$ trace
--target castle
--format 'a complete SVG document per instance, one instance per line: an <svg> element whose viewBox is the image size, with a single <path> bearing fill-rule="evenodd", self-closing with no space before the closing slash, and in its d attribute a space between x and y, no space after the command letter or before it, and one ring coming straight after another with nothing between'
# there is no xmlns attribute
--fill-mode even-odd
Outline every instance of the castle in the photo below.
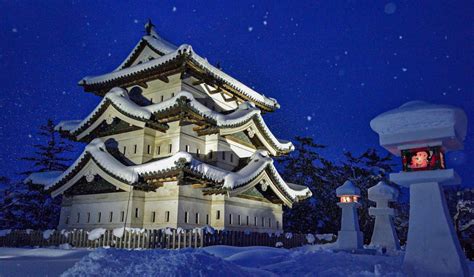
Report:
<svg viewBox="0 0 474 277"><path fill-rule="evenodd" d="M217 229L274 232L282 229L282 205L289 206L312 195L307 187L285 182L273 164L273 157L287 154L294 148L291 142L279 140L272 134L261 114L274 111L280 107L276 100L262 95L233 78L194 52L190 45L175 46L159 37L152 23L145 24L145 34L119 67L110 73L82 79L78 84L87 91L103 98L100 103L84 120L62 121L55 128L68 138L88 144L78 159L64 172L35 173L27 179L31 182L44 185L54 197L62 195L63 199L58 229L81 229L129 227L154 229L167 227L188 229L207 225Z"/></svg>

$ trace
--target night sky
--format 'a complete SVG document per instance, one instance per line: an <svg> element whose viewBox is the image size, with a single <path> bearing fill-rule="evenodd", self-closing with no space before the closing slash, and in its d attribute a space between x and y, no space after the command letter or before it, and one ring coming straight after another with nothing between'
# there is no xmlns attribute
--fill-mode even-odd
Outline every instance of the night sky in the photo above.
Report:
<svg viewBox="0 0 474 277"><path fill-rule="evenodd" d="M343 1L154 1L144 2L72 1L0 1L0 144L0 167L3 175L11 176L25 169L25 164L17 159L32 151L37 128L49 118L55 121L84 118L101 101L99 97L83 92L77 83L82 77L110 72L122 62L144 33L143 25L148 18L152 19L159 34L174 44L190 43L196 52L214 64L220 62L224 71L260 92L279 101L281 109L266 116L267 123L277 136L283 139L291 139L296 136L312 136L316 142L328 145L325 156L337 162L346 150L359 153L370 147L376 147L385 153L378 145L378 136L369 128L369 121L378 114L412 100L421 100L463 107L470 119L474 118L473 76L474 56L474 1ZM464 152L450 154L447 165L457 169L467 186L474 175L468 164L474 154L474 127L471 120Z"/></svg>

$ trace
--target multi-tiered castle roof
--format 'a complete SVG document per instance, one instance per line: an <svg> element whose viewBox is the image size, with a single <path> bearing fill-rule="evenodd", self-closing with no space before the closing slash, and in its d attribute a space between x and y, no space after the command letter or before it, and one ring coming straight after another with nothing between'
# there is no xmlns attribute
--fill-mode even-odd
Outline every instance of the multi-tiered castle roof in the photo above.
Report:
<svg viewBox="0 0 474 277"><path fill-rule="evenodd" d="M75 185L85 178L90 184L86 186L87 193L98 193L112 191L128 191L135 189L146 191L155 191L165 182L177 180L179 185L191 185L202 190L204 195L223 194L234 196L246 191L259 184L261 185L260 191L270 202L289 205L312 194L307 187L288 183L283 180L274 165L271 157L286 154L293 150L293 143L276 138L263 119L262 113L276 110L279 106L276 100L262 95L233 78L194 52L190 45L182 45L177 47L161 38L156 32L150 21L146 26L146 33L119 67L112 72L98 76L84 78L78 83L87 91L103 97L98 106L84 119L60 122L56 128L64 135L74 140L89 143L80 157L64 172L31 175L29 181L43 184L55 195L76 193ZM152 158L142 163L134 163L124 157L119 149L103 138L143 129L166 134L176 121L181 126L191 126L197 137L210 136L214 135L236 140L244 147L252 149L253 154L241 160L234 168L222 167L212 159L212 153L190 153L181 149L164 157ZM148 99L138 101L132 97L131 87L147 89L150 82L158 80L166 85L176 76L206 93L206 98L218 97L225 105L217 109L182 86L181 92L173 93L171 98L158 100ZM93 183L96 174L105 182ZM95 167L94 174L90 173L90 166Z"/></svg>

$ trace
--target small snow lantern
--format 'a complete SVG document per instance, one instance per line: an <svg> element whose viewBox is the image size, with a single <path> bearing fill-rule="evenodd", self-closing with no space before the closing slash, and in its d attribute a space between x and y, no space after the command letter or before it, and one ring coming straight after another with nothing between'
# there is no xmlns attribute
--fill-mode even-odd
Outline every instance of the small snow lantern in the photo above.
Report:
<svg viewBox="0 0 474 277"><path fill-rule="evenodd" d="M336 194L340 199L340 203L353 203L353 202L357 203L360 196L360 189L355 186L351 181L346 181L344 184L336 189Z"/></svg>

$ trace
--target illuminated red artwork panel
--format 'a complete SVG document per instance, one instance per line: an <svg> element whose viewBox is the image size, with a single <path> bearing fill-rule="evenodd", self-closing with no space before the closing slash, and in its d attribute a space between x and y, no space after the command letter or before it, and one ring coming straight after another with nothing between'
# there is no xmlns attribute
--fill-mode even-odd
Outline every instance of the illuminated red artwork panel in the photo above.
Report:
<svg viewBox="0 0 474 277"><path fill-rule="evenodd" d="M435 147L429 147L410 149L406 150L402 150L402 155L403 171L417 171L430 170L445 169L445 163L444 154L440 146Z"/></svg>

